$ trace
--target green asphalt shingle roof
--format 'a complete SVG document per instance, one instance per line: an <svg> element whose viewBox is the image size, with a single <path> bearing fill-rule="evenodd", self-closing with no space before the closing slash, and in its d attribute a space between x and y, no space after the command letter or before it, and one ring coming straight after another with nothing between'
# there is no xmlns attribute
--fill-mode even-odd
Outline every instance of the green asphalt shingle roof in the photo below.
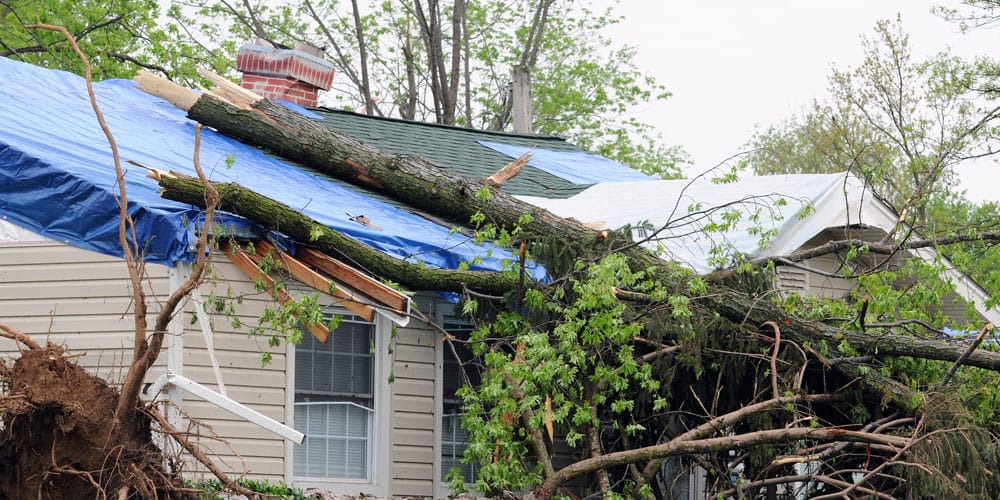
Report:
<svg viewBox="0 0 1000 500"><path fill-rule="evenodd" d="M368 116L346 111L320 108L311 110L324 118L325 125L365 143L392 153L420 156L453 174L471 178L484 179L512 161L510 157L479 144L480 140L556 151L577 152L583 150L559 137L485 131L426 123ZM504 183L502 188L512 195L524 195L548 198L567 198L590 187L573 183L534 167L529 162L518 176Z"/></svg>

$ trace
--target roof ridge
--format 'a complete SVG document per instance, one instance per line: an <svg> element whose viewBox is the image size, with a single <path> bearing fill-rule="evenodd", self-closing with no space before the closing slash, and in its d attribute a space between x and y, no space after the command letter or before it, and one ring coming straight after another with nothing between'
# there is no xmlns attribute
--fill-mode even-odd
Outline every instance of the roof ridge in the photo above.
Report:
<svg viewBox="0 0 1000 500"><path fill-rule="evenodd" d="M358 118L392 122L410 125L422 126L436 128L503 137L514 138L520 138L540 140L552 140L570 144L565 138L555 135L546 134L524 133L490 130L481 129L442 124L437 123L363 114L348 110L332 108L325 106L321 106L313 108L307 108L320 114L325 113L333 113L353 116Z"/></svg>

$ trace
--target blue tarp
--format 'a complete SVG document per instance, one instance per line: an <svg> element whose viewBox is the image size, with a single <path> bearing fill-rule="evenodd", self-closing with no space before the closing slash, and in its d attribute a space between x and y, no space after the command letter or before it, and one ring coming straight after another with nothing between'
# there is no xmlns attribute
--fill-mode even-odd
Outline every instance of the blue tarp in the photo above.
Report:
<svg viewBox="0 0 1000 500"><path fill-rule="evenodd" d="M95 118L83 79L67 72L45 69L0 57L0 218L59 241L109 255L120 256L115 178L111 149ZM210 130L202 130L201 165L213 181L238 183L249 189L279 201L328 226L391 256L436 267L453 269L479 255L482 261L471 269L499 270L503 259L513 258L505 250L471 244L467 238L431 221L295 165L287 163ZM139 91L129 80L110 80L94 84L99 104L117 143L126 173L129 212L135 221L137 237L149 262L165 264L192 260L193 224L200 214L194 207L160 198L157 182L146 177L145 170L124 163L128 159L154 168L195 175L192 163L195 123L169 103ZM348 214L365 216L381 231L350 220ZM239 217L222 214L222 222L239 222ZM534 267L531 274L540 279L544 270Z"/></svg>
<svg viewBox="0 0 1000 500"><path fill-rule="evenodd" d="M575 184L586 185L612 181L628 181L653 180L653 178L610 159L597 155L581 151L558 151L520 146L486 141L478 141L482 145L516 159L527 153L532 153L529 165L566 180Z"/></svg>

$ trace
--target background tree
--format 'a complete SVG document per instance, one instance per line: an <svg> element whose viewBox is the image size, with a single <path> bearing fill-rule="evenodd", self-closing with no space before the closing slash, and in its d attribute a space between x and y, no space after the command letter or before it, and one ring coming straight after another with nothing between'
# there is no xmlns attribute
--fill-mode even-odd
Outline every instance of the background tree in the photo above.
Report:
<svg viewBox="0 0 1000 500"><path fill-rule="evenodd" d="M996 0L963 0L961 3L969 7L965 9L937 6L934 11L946 19L956 22L964 30L995 26L997 22L1000 22L1000 1Z"/></svg>
<svg viewBox="0 0 1000 500"><path fill-rule="evenodd" d="M55 0L48 2L0 1L0 55L42 66L67 70L83 75L83 65L64 38L57 33L25 29L25 24L38 22L65 26L76 39L82 50L91 56L94 79L131 78L140 68L156 71L169 78L189 81L197 76L195 65L202 65L216 69L232 65L232 55L213 50L188 38L179 25L160 19L160 3L155 0L72 1L68 0Z"/></svg>
<svg viewBox="0 0 1000 500"><path fill-rule="evenodd" d="M644 102L668 98L665 88L634 65L634 49L616 47L601 31L619 21L611 8L593 11L589 2L555 2L551 0L483 1L401 0L385 2L326 0L302 0L278 6L261 3L202 0L185 10L175 6L168 14L189 32L233 47L259 37L290 46L302 40L323 46L340 74L329 97L332 105L376 115L495 130L511 130L512 74L516 68L531 75L533 132L559 135L583 147L654 175L678 177L678 164L686 158L678 147L664 147L662 138L648 125L629 116L627 111Z"/></svg>
<svg viewBox="0 0 1000 500"><path fill-rule="evenodd" d="M619 21L611 7L594 11L588 2L556 2L552 0L483 1L401 0L386 2L354 0L298 0L288 3L205 0L171 4L162 15L156 0L116 0L112 2L58 0L54 2L0 2L0 55L80 73L82 69L59 36L23 30L23 23L37 21L66 25L85 51L93 54L95 79L133 76L139 68L151 69L190 85L197 81L196 65L235 77L233 63L237 49L259 37L287 47L303 41L324 47L339 74L329 98L331 105L376 115L495 130L511 130L512 73L516 68L532 76L533 132L559 135L588 149L653 175L676 178L687 155L678 147L667 147L652 127L627 113L637 105L670 96L663 86L635 66L633 47L617 47L601 31Z"/></svg>
<svg viewBox="0 0 1000 500"><path fill-rule="evenodd" d="M934 196L949 193L956 185L954 167L962 161L991 156L1000 151L1000 109L996 94L983 91L996 86L991 60L967 61L943 52L921 62L914 61L901 22L892 23L883 20L876 25L874 37L863 37L864 63L852 70L834 70L829 79L830 101L817 101L805 111L781 124L757 131L750 142L749 163L757 174L850 171L867 181L900 212L919 225L928 220L927 205Z"/></svg>

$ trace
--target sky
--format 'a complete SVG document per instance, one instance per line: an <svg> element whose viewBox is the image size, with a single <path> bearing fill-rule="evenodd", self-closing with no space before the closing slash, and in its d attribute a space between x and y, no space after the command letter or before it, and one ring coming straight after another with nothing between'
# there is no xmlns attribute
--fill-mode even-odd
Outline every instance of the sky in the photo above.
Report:
<svg viewBox="0 0 1000 500"><path fill-rule="evenodd" d="M644 106L634 111L641 120L656 126L668 144L681 144L694 160L686 173L698 173L745 149L755 127L776 124L827 94L827 78L831 68L856 67L863 59L860 36L872 34L876 21L901 16L904 29L910 34L911 47L916 60L950 47L957 55L1000 55L1000 27L962 34L956 25L931 14L932 5L959 6L956 0L842 0L821 2L806 0L718 0L709 2L666 0L623 0L616 12L624 16L624 21L609 31L615 42L637 46L637 65L667 86L674 96L664 102ZM1000 184L1000 165L990 161L961 167L960 174L967 197L975 201L1000 198L994 187Z"/></svg>

